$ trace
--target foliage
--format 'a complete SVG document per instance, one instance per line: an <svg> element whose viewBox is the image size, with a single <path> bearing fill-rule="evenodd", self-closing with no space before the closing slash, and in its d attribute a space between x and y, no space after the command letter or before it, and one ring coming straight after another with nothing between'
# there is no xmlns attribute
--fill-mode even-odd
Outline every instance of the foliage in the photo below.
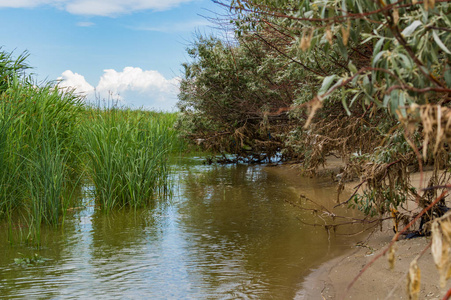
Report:
<svg viewBox="0 0 451 300"><path fill-rule="evenodd" d="M107 210L115 206L131 206L136 207L148 204L159 194L166 192L168 185L168 164L167 160L169 153L176 153L184 150L185 146L173 128L177 115L173 113L159 113L141 110L101 109L87 106L81 97L75 95L70 91L61 89L53 83L34 84L31 77L25 77L21 72L26 69L25 56L21 56L15 61L10 53L0 52L0 91L0 220L7 219L10 229L10 242L12 242L12 224L18 219L24 218L28 229L27 242L40 244L41 225L59 226L64 223L67 210L74 200L73 193L83 177L91 178L100 196L107 190L121 194L112 194L107 197L99 196L99 205ZM116 200L118 205L107 203ZM105 178L110 181L102 182Z"/></svg>
<svg viewBox="0 0 451 300"><path fill-rule="evenodd" d="M172 141L168 138L172 134L167 121L163 114L150 116L149 113L124 109L112 108L107 110L91 109L87 111L88 122L82 127L82 140L85 146L87 163L87 172L95 187L96 198L102 209L109 211L115 207L129 206L135 208L151 203L154 198L167 192L168 180L168 155L171 150Z"/></svg>
<svg viewBox="0 0 451 300"><path fill-rule="evenodd" d="M29 257L24 256L20 258L14 258L14 263L23 267L30 267L43 264L44 263L50 259L48 259L43 257L36 253L35 254Z"/></svg>
<svg viewBox="0 0 451 300"><path fill-rule="evenodd" d="M13 53L5 52L7 51L2 51L0 46L0 94L7 89L9 84L12 80L18 76L23 77L25 70L30 68L26 62L26 60L28 57L28 53L26 52L23 53L16 58L13 58Z"/></svg>
<svg viewBox="0 0 451 300"><path fill-rule="evenodd" d="M76 146L74 138L77 124L77 117L80 111L81 105L80 99L69 93L63 93L50 84L43 85L39 87L31 84L26 80L13 76L8 83L8 88L0 94L0 212L0 218L8 217L10 221L14 211L20 210L27 216L29 231L28 239L39 243L40 229L42 223L57 226L64 217L67 206L70 199L66 182L71 181L70 174L77 174L77 160L74 150Z"/></svg>
<svg viewBox="0 0 451 300"><path fill-rule="evenodd" d="M228 44L216 38L198 38L188 53L193 57L193 62L185 64L185 76L182 84L179 104L182 109L181 127L191 139L217 151L245 155L247 149L257 155L266 153L266 149L257 147L258 143L271 144L273 153L280 152L284 158L300 160L305 170L313 172L324 163L328 155L339 155L347 164L341 178L341 188L345 180L361 176L368 189L363 197L356 198L355 205L368 214L376 213L381 215L412 198L424 208L429 196L412 191L408 178L411 171L421 169L422 159L442 168L448 165L450 157L444 154L451 137L450 116L447 106L450 101L451 71L450 61L451 53L451 1L402 1L326 0L304 1L280 0L233 0L215 2L229 9L228 21L235 33L235 42ZM282 115L288 117L271 123L268 119ZM255 126L250 126L251 115L257 120ZM438 185L439 181L430 181L429 186ZM268 132L266 139L262 132L262 127ZM423 157L418 156L421 146Z"/></svg>
<svg viewBox="0 0 451 300"><path fill-rule="evenodd" d="M423 103L442 100L449 94L451 82L450 52L451 36L449 29L451 25L450 12L451 7L449 1L393 1L389 2L379 1L347 1L324 0L294 2L289 0L283 1L267 0L231 1L231 8L237 12L241 22L239 31L252 30L257 32L264 28L266 23L272 23L291 38L291 43L284 47L289 51L296 47L312 58L320 49L326 50L324 58L328 60L327 54L340 56L343 60L342 67L324 76L321 87L315 99L322 102L335 91L342 88L348 97L344 99L343 104L346 110L355 99L373 103L379 107L385 107L393 114L405 115L405 106L411 103ZM356 63L352 56L353 52L368 57L364 64ZM304 69L308 70L309 65L305 65ZM361 52L369 48L371 51Z"/></svg>
<svg viewBox="0 0 451 300"><path fill-rule="evenodd" d="M281 147L281 141L278 135L291 125L287 112L282 111L272 114L276 110L282 107L288 108L292 104L293 92L293 87L290 82L283 78L275 80L271 73L283 72L282 62L275 56L269 58L265 57L267 50L259 43L250 39L243 42L246 46L234 47L226 44L216 38L206 38L201 36L188 51L193 60L191 64L184 64L185 76L182 81L179 106L182 112L181 127L187 136L211 150L223 153L234 153L244 158L258 161L271 158Z"/></svg>

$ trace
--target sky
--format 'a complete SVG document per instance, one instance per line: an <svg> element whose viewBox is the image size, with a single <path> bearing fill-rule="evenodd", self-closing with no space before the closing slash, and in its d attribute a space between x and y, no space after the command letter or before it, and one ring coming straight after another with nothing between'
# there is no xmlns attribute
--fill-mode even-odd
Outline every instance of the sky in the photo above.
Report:
<svg viewBox="0 0 451 300"><path fill-rule="evenodd" d="M106 100L113 100L124 106L174 112L182 70L181 63L189 61L186 49L194 39L195 32L208 33L215 32L214 26L204 16L212 17L214 12L222 9L209 0L0 0L0 42L1 50L11 52L16 57L24 51L29 51L28 64L33 67L32 71L37 81L47 81L60 80L60 87L72 87L89 101Z"/></svg>

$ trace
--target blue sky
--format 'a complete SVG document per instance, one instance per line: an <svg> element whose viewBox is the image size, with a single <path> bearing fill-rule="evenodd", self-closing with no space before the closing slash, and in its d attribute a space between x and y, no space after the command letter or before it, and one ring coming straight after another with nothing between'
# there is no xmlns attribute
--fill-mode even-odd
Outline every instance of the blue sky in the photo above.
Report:
<svg viewBox="0 0 451 300"><path fill-rule="evenodd" d="M181 73L181 63L188 60L185 49L193 39L195 30L205 33L213 32L212 26L202 16L213 16L212 11L218 11L222 9L208 0L0 0L0 45L4 51L13 51L17 55L26 50L30 53L29 62L38 80L49 80L62 79L61 86L75 86L78 91L86 94L89 99L94 99L94 89L101 98L107 98L111 93L125 105L163 110L172 110L175 105L178 88L177 84Z"/></svg>

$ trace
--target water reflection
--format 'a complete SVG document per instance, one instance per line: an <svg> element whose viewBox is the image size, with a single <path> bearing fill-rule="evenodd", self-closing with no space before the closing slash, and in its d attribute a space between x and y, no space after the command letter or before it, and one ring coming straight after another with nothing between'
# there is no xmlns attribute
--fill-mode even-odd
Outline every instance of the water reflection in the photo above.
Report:
<svg viewBox="0 0 451 300"><path fill-rule="evenodd" d="M330 185L297 177L279 169L259 166L203 166L193 159L177 163L174 173L174 197L168 202L159 202L153 208L139 211L121 211L106 215L89 206L72 214L63 230L45 230L45 248L39 251L20 245L11 247L2 242L0 249L0 298L73 298L112 299L117 298L190 299L265 299L269 298L288 299L293 297L308 270L337 253L352 241L331 237L322 229L303 226L298 219L313 221L313 215L295 209L284 201L288 199L298 199L300 191L320 201L329 202L334 196L334 189ZM41 256L53 259L43 265L24 268L13 263L19 252L28 255L38 252ZM0 240L6 241L4 229ZM92 199L85 198L85 203L90 203Z"/></svg>
<svg viewBox="0 0 451 300"><path fill-rule="evenodd" d="M190 251L190 260L197 263L192 265L191 275L210 297L231 298L241 297L256 298L269 297L292 298L297 288L297 284L307 269L328 255L329 245L327 234L322 230L311 228L302 230L297 218L299 213L285 203L284 199L298 197L295 189L291 188L281 177L263 170L263 167L251 167L239 165L224 167L217 166L207 171L187 172L185 179L187 183L182 194L186 199L180 207L180 212L184 217L181 223L186 236L194 235L189 246L197 251Z"/></svg>

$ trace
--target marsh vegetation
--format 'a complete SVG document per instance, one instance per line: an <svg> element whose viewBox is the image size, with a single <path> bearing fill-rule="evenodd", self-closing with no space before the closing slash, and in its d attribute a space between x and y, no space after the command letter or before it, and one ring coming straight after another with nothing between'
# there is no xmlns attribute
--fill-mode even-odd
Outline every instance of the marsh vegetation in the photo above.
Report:
<svg viewBox="0 0 451 300"><path fill-rule="evenodd" d="M341 192L346 181L359 178L356 193L336 206L358 207L365 215L361 222L378 226L389 217L406 224L396 233L393 244L402 232L417 226L419 234L434 233L443 281L451 263L448 259L451 217L445 211L450 178L451 106L451 2L447 0L404 1L328 0L307 1L277 0L214 0L228 10L215 21L234 33L230 42L215 36L198 36L187 50L191 60L183 65L184 75L181 82L177 115L111 107L103 108L88 106L72 92L60 90L54 83L36 85L27 74L26 54L14 59L8 53L0 52L0 217L12 224L19 219L26 223L26 240L39 244L41 225L61 226L81 181L88 180L92 186L94 205L107 214L117 208L137 210L165 196L169 191L169 155L184 147L175 130L193 143L222 156L224 161L258 163L278 160L296 162L306 174L314 174L330 155L338 157L344 161L338 185ZM410 182L411 173L423 170L426 165L434 172L425 189L417 190ZM327 219L323 225L326 230L337 227L337 215L322 206L310 210L323 212ZM414 283L409 291L412 298L419 294ZM417 284L419 277L412 271L412 280Z"/></svg>
<svg viewBox="0 0 451 300"><path fill-rule="evenodd" d="M35 84L32 77L24 74L28 67L25 63L26 54L14 59L12 55L2 51L0 74L0 218L8 220L10 228L17 222L25 223L23 236L28 242L40 244L40 228L44 224L56 227L63 225L67 211L74 203L75 199L74 195L82 182L88 181L94 186L95 200L94 205L107 213L116 208L137 208L145 206L166 195L168 191L168 158L170 154L183 148L183 143L172 128L177 114L128 109L115 106L107 107L96 107L86 104L83 98L68 90L61 90L56 83ZM15 242L10 234L10 243Z"/></svg>

